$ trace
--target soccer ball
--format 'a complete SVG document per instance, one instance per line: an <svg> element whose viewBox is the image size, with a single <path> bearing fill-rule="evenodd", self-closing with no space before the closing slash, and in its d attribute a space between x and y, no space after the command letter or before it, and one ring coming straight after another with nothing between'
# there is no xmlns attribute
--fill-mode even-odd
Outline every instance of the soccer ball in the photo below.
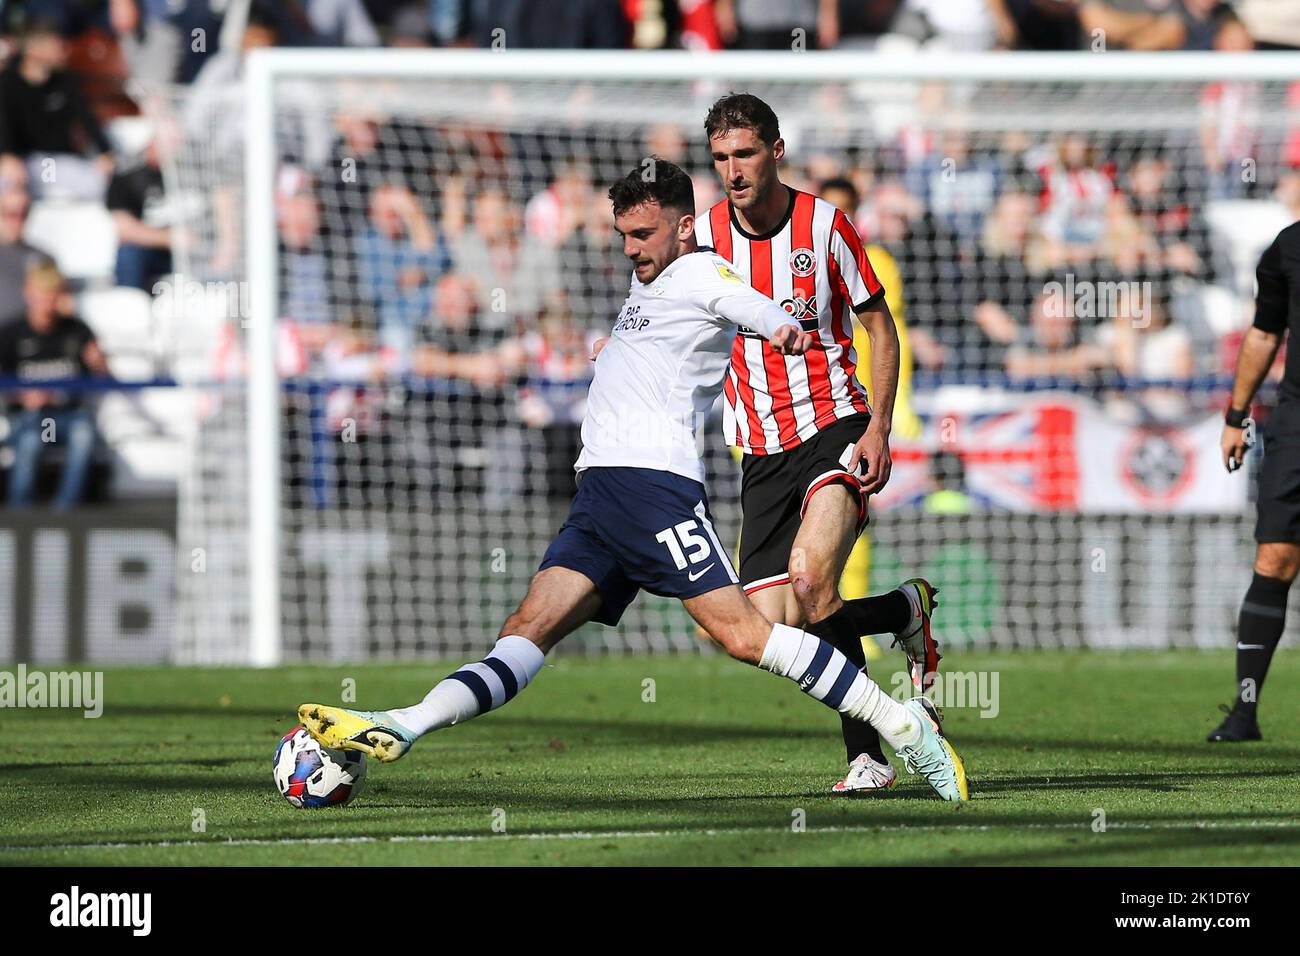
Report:
<svg viewBox="0 0 1300 956"><path fill-rule="evenodd" d="M362 791L367 771L365 755L359 752L330 749L322 746L303 727L296 727L283 736L277 746L273 762L273 775L278 790L291 805L299 809L346 805Z"/></svg>

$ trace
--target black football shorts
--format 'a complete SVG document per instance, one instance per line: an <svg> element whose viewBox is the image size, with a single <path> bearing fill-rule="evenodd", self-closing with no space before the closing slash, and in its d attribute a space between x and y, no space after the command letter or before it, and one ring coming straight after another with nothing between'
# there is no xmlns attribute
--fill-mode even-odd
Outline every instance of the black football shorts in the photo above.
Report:
<svg viewBox="0 0 1300 956"><path fill-rule="evenodd" d="M1262 428L1263 456L1258 483L1256 537L1258 543L1285 543L1300 544L1300 404L1284 402L1279 404Z"/></svg>
<svg viewBox="0 0 1300 956"><path fill-rule="evenodd" d="M859 535L868 523L867 495L863 494L860 479L863 474L861 463L851 475L846 466L853 447L862 436L870 421L870 415L861 413L836 421L791 450L767 455L744 455L742 461L742 529L740 551L740 580L747 594L789 582L789 563L791 550L809 501L815 492L828 484L843 483L858 500L859 516L856 530Z"/></svg>

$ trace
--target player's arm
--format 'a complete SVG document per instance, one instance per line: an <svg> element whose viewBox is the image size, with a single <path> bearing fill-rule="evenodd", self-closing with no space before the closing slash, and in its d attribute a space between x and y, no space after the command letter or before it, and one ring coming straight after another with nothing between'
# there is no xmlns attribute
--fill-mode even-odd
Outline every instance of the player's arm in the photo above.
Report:
<svg viewBox="0 0 1300 956"><path fill-rule="evenodd" d="M889 442L900 371L900 345L894 319L887 303L885 289L877 276L856 230L842 213L837 213L833 221L827 249L838 268L841 294L853 305L853 310L867 332L871 347L872 416L868 427L853 449L847 467L851 473L861 464L863 471L863 489L868 495L880 491L888 481L892 470Z"/></svg>
<svg viewBox="0 0 1300 956"><path fill-rule="evenodd" d="M1109 42L1122 44L1131 50L1167 50L1181 48L1186 36L1186 29L1180 16L1173 14L1131 13L1117 9L1102 0L1086 0L1079 6L1078 17L1085 33L1092 35L1099 31Z"/></svg>
<svg viewBox="0 0 1300 956"><path fill-rule="evenodd" d="M872 417L867 429L857 443L848 463L848 470L853 471L861 460L865 466L864 490L869 494L878 492L887 482L892 469L889 442L900 371L900 344L892 312L881 295L878 302L856 314L868 335L871 347Z"/></svg>
<svg viewBox="0 0 1300 956"><path fill-rule="evenodd" d="M1242 465L1249 441L1244 422L1255 395L1276 356L1285 332L1289 294L1287 278L1281 264L1281 254L1276 239L1261 257L1257 270L1258 287L1254 325L1247 331L1238 354L1231 397L1221 438L1221 448L1224 464L1228 471L1235 471Z"/></svg>
<svg viewBox="0 0 1300 956"><path fill-rule="evenodd" d="M767 339L775 351L784 355L802 355L812 347L814 339L811 333L805 332L794 322L789 314L770 299L750 286L727 266L711 267L719 274L717 279L705 275L697 291L707 311L732 325L748 327Z"/></svg>

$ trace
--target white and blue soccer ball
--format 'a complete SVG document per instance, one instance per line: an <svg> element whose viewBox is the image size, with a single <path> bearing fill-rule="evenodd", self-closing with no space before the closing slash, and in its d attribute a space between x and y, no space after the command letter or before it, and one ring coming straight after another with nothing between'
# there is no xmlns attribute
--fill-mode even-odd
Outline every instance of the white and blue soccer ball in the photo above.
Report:
<svg viewBox="0 0 1300 956"><path fill-rule="evenodd" d="M303 727L296 727L283 736L277 746L273 762L274 779L278 790L291 805L300 810L347 804L362 791L367 771L366 755L356 751L331 749L322 746Z"/></svg>

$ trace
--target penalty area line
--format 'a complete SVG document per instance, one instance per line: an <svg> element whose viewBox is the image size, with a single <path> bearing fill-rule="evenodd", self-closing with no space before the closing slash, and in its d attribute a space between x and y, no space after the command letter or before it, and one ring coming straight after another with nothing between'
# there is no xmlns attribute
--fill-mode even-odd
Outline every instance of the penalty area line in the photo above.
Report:
<svg viewBox="0 0 1300 956"><path fill-rule="evenodd" d="M49 851L192 848L201 847L295 846L424 843L467 843L513 841L557 841L638 840L691 837L715 837L733 835L778 835L796 833L789 826L657 830L577 831L476 834L400 834L384 837L358 836L321 837L248 838L135 842L72 843L0 846L0 856L9 853ZM1091 831L1091 822L995 825L991 824L834 826L808 828L797 835L872 834L928 832L993 832L1009 830L1068 831ZM1143 823L1107 822L1106 831L1166 831L1288 829L1300 828L1300 820L1290 821L1198 821Z"/></svg>

